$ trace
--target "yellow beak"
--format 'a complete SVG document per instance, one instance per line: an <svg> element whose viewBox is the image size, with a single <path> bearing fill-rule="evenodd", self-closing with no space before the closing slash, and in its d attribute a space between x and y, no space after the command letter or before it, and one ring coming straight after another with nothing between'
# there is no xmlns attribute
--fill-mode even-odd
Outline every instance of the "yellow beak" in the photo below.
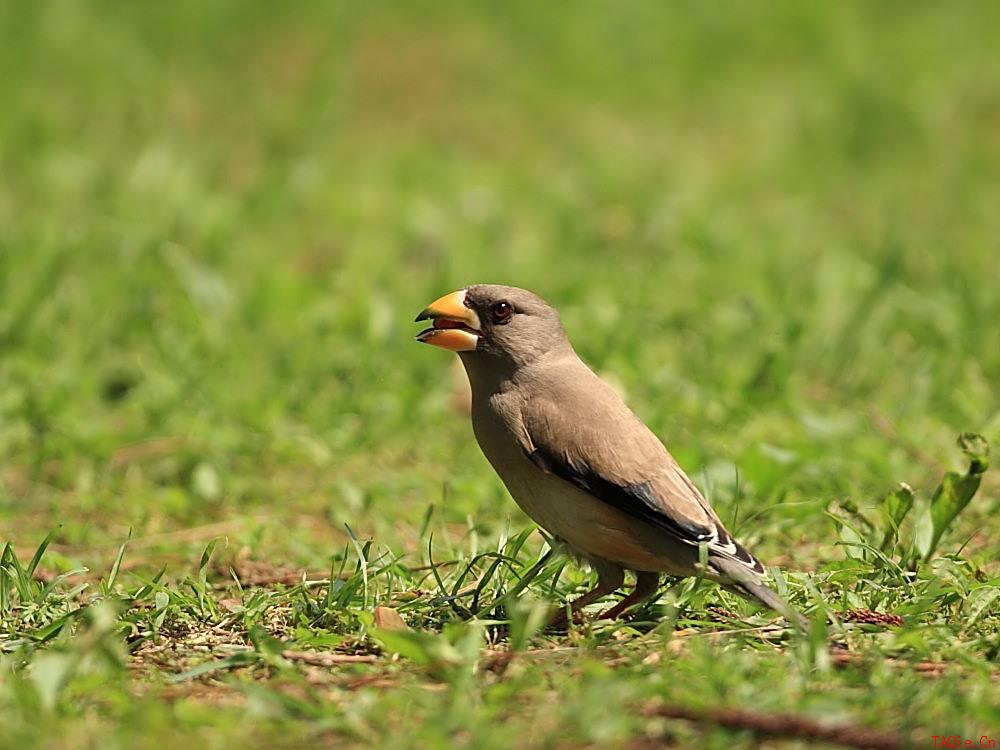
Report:
<svg viewBox="0 0 1000 750"><path fill-rule="evenodd" d="M416 317L415 322L433 320L433 327L420 332L416 337L417 341L434 345L449 350L459 352L476 350L481 332L479 317L473 310L465 305L466 290L459 290L435 300Z"/></svg>

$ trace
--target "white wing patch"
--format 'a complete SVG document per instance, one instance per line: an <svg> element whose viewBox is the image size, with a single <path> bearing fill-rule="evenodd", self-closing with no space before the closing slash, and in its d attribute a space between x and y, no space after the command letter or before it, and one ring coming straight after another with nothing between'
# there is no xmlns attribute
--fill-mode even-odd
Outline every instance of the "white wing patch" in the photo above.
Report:
<svg viewBox="0 0 1000 750"><path fill-rule="evenodd" d="M761 575L765 572L763 565L747 550L735 540L716 518L702 494L681 469L675 464L666 470L674 475L670 479L678 480L686 487L693 500L697 501L705 513L709 532L696 535L692 541L695 546L705 543L710 552L738 561Z"/></svg>

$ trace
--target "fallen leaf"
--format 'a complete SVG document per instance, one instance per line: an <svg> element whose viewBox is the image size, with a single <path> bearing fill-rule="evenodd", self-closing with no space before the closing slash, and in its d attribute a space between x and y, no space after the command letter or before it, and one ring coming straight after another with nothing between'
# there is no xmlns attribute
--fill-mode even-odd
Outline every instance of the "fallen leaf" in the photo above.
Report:
<svg viewBox="0 0 1000 750"><path fill-rule="evenodd" d="M379 606L374 608L374 618L376 627L383 630L390 630L395 631L408 630L408 627L402 618L395 609L383 606Z"/></svg>

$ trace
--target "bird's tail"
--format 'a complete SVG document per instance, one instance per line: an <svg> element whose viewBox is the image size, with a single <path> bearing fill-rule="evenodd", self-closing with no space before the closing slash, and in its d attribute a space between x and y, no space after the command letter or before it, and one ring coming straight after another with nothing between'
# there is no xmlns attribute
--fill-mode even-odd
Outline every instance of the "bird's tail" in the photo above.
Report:
<svg viewBox="0 0 1000 750"><path fill-rule="evenodd" d="M809 630L810 621L796 610L767 585L761 581L757 574L738 561L714 556L709 562L709 566L716 574L716 580L727 590L749 600L762 604L780 614L803 630Z"/></svg>

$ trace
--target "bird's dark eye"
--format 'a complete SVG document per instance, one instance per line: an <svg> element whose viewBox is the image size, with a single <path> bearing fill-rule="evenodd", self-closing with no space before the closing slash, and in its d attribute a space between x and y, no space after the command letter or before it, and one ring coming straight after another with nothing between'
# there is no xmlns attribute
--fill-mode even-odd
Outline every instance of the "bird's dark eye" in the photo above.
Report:
<svg viewBox="0 0 1000 750"><path fill-rule="evenodd" d="M495 303L494 303L491 309L493 322L496 324L506 324L511 318L514 312L513 306L509 303L505 301L500 301Z"/></svg>

